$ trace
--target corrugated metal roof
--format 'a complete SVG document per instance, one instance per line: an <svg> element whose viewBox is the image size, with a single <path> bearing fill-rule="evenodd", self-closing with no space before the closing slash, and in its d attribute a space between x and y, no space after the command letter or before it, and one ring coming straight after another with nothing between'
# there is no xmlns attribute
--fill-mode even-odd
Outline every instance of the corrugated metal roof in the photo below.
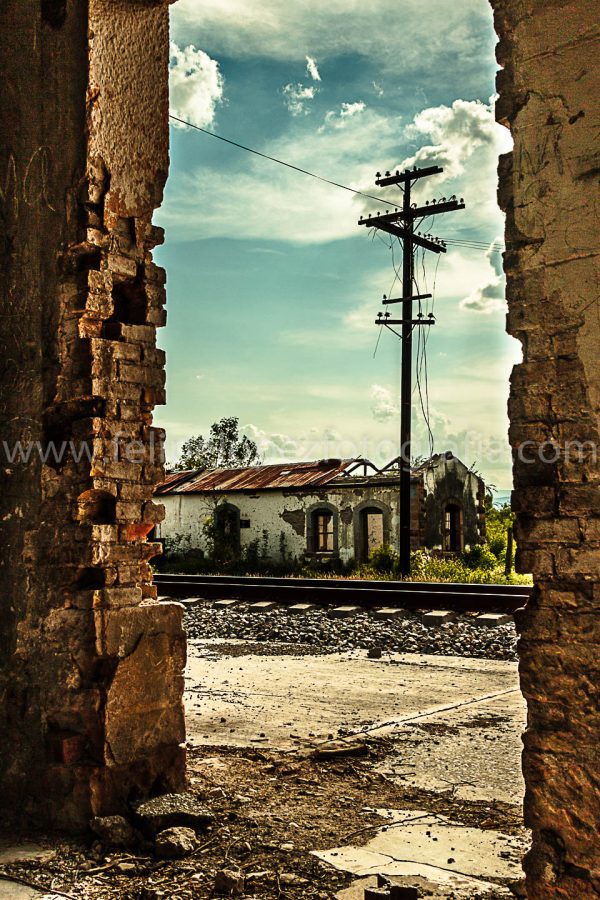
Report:
<svg viewBox="0 0 600 900"><path fill-rule="evenodd" d="M196 475L199 470L186 470L184 471L174 472L166 475L164 481L159 484L155 489L154 494L163 494L168 493L173 489Z"/></svg>
<svg viewBox="0 0 600 900"><path fill-rule="evenodd" d="M233 469L218 469L202 472L184 483L171 481L166 481L160 485L156 492L161 494L172 493L196 493L214 491L249 491L273 489L287 489L323 486L342 473L353 460L328 459L317 461L294 463L285 463Z"/></svg>

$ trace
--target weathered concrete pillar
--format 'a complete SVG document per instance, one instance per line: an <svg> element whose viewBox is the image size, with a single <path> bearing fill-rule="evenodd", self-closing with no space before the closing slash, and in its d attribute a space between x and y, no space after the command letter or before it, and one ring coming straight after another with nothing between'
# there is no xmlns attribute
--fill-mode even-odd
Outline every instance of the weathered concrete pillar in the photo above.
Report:
<svg viewBox="0 0 600 900"><path fill-rule="evenodd" d="M182 698L185 647L179 605L158 605L148 562L157 550L145 537L162 512L151 501L152 486L162 478L162 432L151 427L153 405L164 402L164 356L155 346L155 328L164 324L165 273L152 263L152 249L162 238L150 219L161 198L168 167L168 6L159 0L4 0L0 12L0 249L2 304L0 319L0 550L0 803L14 822L18 814L67 828L80 828L92 815L118 812L133 796L183 787L185 761Z"/></svg>
<svg viewBox="0 0 600 900"><path fill-rule="evenodd" d="M498 120L511 127L515 151L500 161L500 200L507 213L505 267L508 280L508 330L523 343L523 363L513 370L509 405L511 443L514 451L515 503L518 512L519 570L534 573L536 587L532 601L518 620L521 685L528 702L528 725L524 737L525 817L533 832L533 847L525 862L529 900L589 898L600 895L600 474L597 458L600 418L600 291L599 215L600 43L596 0L493 0L499 37L498 60L504 68L499 77Z"/></svg>

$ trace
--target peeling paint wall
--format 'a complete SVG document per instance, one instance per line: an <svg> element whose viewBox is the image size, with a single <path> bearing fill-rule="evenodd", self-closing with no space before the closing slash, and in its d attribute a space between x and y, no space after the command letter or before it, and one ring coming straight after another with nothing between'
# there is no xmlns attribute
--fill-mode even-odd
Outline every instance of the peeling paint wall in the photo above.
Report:
<svg viewBox="0 0 600 900"><path fill-rule="evenodd" d="M163 237L150 221L160 200L168 165L167 75L168 55L168 5L116 0L41 4L35 0L5 0L0 11L0 75L3 86L0 107L0 252L4 273L0 322L0 413L4 457L1 464L0 671L0 800L14 824L19 816L68 828L85 827L91 815L121 812L132 795L181 787L184 782L183 664L186 652L179 605L158 605L148 562L157 550L145 537L163 513L152 501L152 488L163 476L162 432L152 427L152 407L164 401L164 355L155 347L155 327L164 324L165 275L152 261L152 249ZM36 441L29 462L10 459L16 442Z"/></svg>
<svg viewBox="0 0 600 900"><path fill-rule="evenodd" d="M398 488L331 487L313 493L276 491L264 491L253 494L230 492L224 496L196 494L171 494L160 497L165 509L165 520L157 526L156 535L165 541L167 550L207 549L202 525L213 515L216 501L231 503L239 508L241 520L249 520L250 527L240 529L242 550L254 540L259 540L261 551L264 545L263 532L267 533L266 544L268 557L274 561L281 562L281 535L283 535L286 553L299 559L307 552L310 511L317 506L330 504L339 514L337 531L339 558L345 563L355 556L354 510L366 500L375 500L384 505L390 517L390 539L393 546L398 546Z"/></svg>
<svg viewBox="0 0 600 900"><path fill-rule="evenodd" d="M600 489L600 471L597 458L600 420L599 218L600 34L597 3L590 0L492 0L499 39L497 55L502 68L498 81L497 119L511 128L515 151L501 159L499 199L507 214L505 268L507 275L508 329L523 345L523 362L513 370L509 406L511 443L514 451L514 506L517 511L518 569L534 574L535 586L532 599L518 618L521 685L529 707L522 766L526 780L525 819L533 834L533 846L525 861L528 900L567 900L600 897Z"/></svg>

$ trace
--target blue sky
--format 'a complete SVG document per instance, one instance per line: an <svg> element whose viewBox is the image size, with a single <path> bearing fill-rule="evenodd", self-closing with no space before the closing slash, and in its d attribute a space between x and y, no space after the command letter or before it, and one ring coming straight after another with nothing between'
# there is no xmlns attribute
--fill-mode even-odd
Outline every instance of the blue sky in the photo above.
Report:
<svg viewBox="0 0 600 900"><path fill-rule="evenodd" d="M383 463L397 454L399 346L392 334L383 333L374 357L378 331L373 322L383 293L389 293L402 254L357 226L358 218L378 205L230 146L189 128L171 127L171 172L163 205L155 220L167 229L167 242L156 254L168 274L168 325L158 337L167 354L167 406L157 410L156 421L167 429L169 459L175 459L181 442L225 415L235 415L269 460L364 455ZM263 0L180 0L172 9L171 109L176 115L258 150L371 194L385 193L374 186L374 172L409 165L441 164L445 172L420 186L422 199L454 195L466 198L467 211L440 217L426 228L443 237L491 242L502 237L503 223L495 201L497 156L510 148L507 132L493 122L494 34L487 0L465 0L455 8L445 0L374 0L367 6L354 0L331 0L327 3ZM429 415L436 451L452 449L501 489L511 486L506 411L508 375L519 354L518 344L504 333L504 287L499 253L455 247L440 257L435 286L437 320L427 343ZM416 453L428 453L427 431L416 391L413 424ZM438 258L429 253L424 272L418 259L419 287L431 292Z"/></svg>

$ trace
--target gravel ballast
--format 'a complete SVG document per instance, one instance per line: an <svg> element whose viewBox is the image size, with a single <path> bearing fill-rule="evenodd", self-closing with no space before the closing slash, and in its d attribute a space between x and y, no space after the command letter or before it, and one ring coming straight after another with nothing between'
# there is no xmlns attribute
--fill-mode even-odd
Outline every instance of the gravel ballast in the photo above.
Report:
<svg viewBox="0 0 600 900"><path fill-rule="evenodd" d="M473 616L460 615L455 621L433 626L423 625L419 614L407 612L391 620L376 619L370 612L361 612L348 618L331 618L327 608L320 607L301 615L292 615L283 607L261 614L251 612L245 604L225 610L216 609L212 602L202 602L186 608L185 627L190 640L224 639L249 641L255 643L284 644L310 647L313 654L323 654L380 648L384 652L397 652L464 656L502 660L517 660L515 622L492 627L484 627L473 623Z"/></svg>

